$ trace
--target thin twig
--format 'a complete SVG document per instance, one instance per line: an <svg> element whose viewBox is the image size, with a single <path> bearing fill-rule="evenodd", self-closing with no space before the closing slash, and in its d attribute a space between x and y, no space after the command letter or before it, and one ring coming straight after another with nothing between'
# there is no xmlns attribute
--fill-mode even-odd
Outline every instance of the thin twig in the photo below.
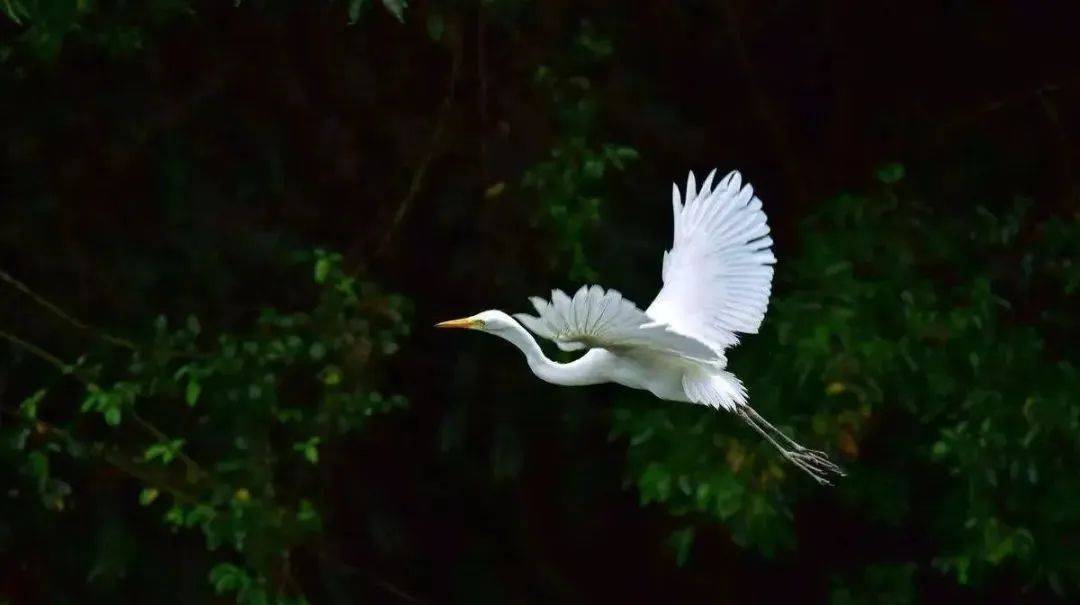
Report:
<svg viewBox="0 0 1080 605"><path fill-rule="evenodd" d="M160 442L168 443L170 440L169 436L143 417L133 409L129 412L133 420ZM177 457L185 463L189 476L194 479L199 477L210 478L210 475L192 458L181 449L177 450Z"/></svg>
<svg viewBox="0 0 1080 605"><path fill-rule="evenodd" d="M60 370L63 374L71 376L88 387L92 384L87 378L78 373L73 365L66 362L57 356L34 344L4 330L0 330L0 337L23 349ZM169 436L139 414L132 408L129 413L136 423L160 442L170 442ZM210 474L200 465L183 451L179 451L177 455L186 464L189 475L195 478L211 478Z"/></svg>
<svg viewBox="0 0 1080 605"><path fill-rule="evenodd" d="M393 595L407 602L417 604L423 604L424 602L390 583L375 576L369 574L372 583Z"/></svg>
<svg viewBox="0 0 1080 605"><path fill-rule="evenodd" d="M954 129L956 129L975 123L988 114L1036 100L1041 100L1047 94L1060 92L1065 87L1059 83L1048 83L1031 90L1027 90L1015 93L990 101L982 103L965 111L957 117L937 126L936 131L939 139Z"/></svg>
<svg viewBox="0 0 1080 605"><path fill-rule="evenodd" d="M178 500L191 504L197 503L199 500L194 496L158 477L154 477L125 456L115 452L106 451L100 454L103 460L113 467L142 482L153 487L167 492Z"/></svg>
<svg viewBox="0 0 1080 605"><path fill-rule="evenodd" d="M73 373L73 366L65 362L55 355L45 350L40 347L4 330L0 330L0 337L19 347L55 367L63 373L72 375L81 382L86 383L83 377Z"/></svg>
<svg viewBox="0 0 1080 605"><path fill-rule="evenodd" d="M324 544L319 544L315 549L316 554L325 561L336 566L341 570L349 574L364 575L376 586L406 602L419 605L423 605L427 602L423 599L407 592L403 589L379 577L369 570L361 569L349 564L330 554Z"/></svg>
<svg viewBox="0 0 1080 605"><path fill-rule="evenodd" d="M133 342L124 338L115 336L89 325L65 312L56 305L35 292L25 284L0 268L0 280L6 283L27 296L35 302L64 321L81 330L92 334L108 343L131 350L138 350L138 346Z"/></svg>
<svg viewBox="0 0 1080 605"><path fill-rule="evenodd" d="M291 562L291 549L286 549L281 559L281 564L277 588L277 596L287 595L287 589L292 589L294 595L302 595L304 592L301 586L293 574Z"/></svg>
<svg viewBox="0 0 1080 605"><path fill-rule="evenodd" d="M1067 134L1060 115L1055 104L1043 89L1039 91L1038 96L1044 115L1056 132L1061 151L1061 156L1065 178L1070 188L1073 202L1080 201L1080 186L1074 176L1072 155Z"/></svg>
<svg viewBox="0 0 1080 605"><path fill-rule="evenodd" d="M5 8L5 12L12 21L17 25L22 26L23 24L18 15L10 0L4 0Z"/></svg>
<svg viewBox="0 0 1080 605"><path fill-rule="evenodd" d="M479 3L477 10L477 72L479 83L478 101L480 124L480 156L481 177L486 186L488 179L487 150L488 120L488 88L486 58L486 50L484 8L484 3Z"/></svg>
<svg viewBox="0 0 1080 605"><path fill-rule="evenodd" d="M453 105L463 51L459 36L453 55L447 95L443 101L435 128L431 137L428 150L412 177L410 186L405 196L398 205L392 221L374 254L375 257L381 256L387 249L401 223L421 189L429 167L439 149L449 115Z"/></svg>
<svg viewBox="0 0 1080 605"><path fill-rule="evenodd" d="M117 451L109 450L98 450L87 446L86 450L92 455L100 457L104 462L131 477L138 480L147 485L169 493L179 500L190 503L194 503L198 500L192 495L164 480L147 469L140 467L126 456ZM69 443L80 443L69 431L39 419L34 419L34 425L37 431L48 433L59 439ZM0 407L0 413L16 419L23 419L17 411Z"/></svg>

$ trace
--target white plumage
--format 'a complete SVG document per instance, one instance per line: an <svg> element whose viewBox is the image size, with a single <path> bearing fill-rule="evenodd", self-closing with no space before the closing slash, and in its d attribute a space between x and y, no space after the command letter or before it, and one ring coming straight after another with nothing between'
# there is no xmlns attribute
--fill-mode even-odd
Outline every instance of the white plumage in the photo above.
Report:
<svg viewBox="0 0 1080 605"><path fill-rule="evenodd" d="M537 335L553 341L563 350L571 351L595 347L612 349L638 347L675 355L704 359L712 358L715 352L706 344L656 321L615 290L605 291L596 285L581 287L572 300L560 290L553 290L551 302L534 296L530 299L540 317L523 314L514 315L524 326Z"/></svg>
<svg viewBox="0 0 1080 605"><path fill-rule="evenodd" d="M753 195L752 185L742 186L739 172L732 172L712 190L713 171L708 176L698 192L692 173L688 179L685 204L681 203L678 187L673 186L674 239L672 249L664 254L662 274L664 286L645 313L685 334L692 334L719 350L738 343L737 333L756 333L765 316L771 289L775 257L771 251L772 241L761 201Z"/></svg>
<svg viewBox="0 0 1080 605"><path fill-rule="evenodd" d="M484 330L508 340L524 352L530 367L542 380L563 385L582 385L611 382L649 391L661 399L697 403L738 414L786 457L821 483L828 483L827 474L842 472L821 452L809 450L784 435L749 406L744 385L726 369L725 350L739 342L738 334L756 334L766 314L775 260L765 212L749 184L743 185L739 172L731 172L713 188L714 170L698 188L691 172L683 197L673 185L674 235L672 249L664 253L662 268L663 288L645 312L615 290L583 285L572 297L553 289L551 299L530 298L537 315L517 314L515 320L497 309L437 325ZM590 350L569 364L551 362L523 326L566 351Z"/></svg>

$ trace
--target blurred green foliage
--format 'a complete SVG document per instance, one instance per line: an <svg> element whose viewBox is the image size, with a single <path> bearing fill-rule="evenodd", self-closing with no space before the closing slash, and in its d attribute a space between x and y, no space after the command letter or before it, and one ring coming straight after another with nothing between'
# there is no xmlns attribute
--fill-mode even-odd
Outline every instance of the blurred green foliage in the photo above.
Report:
<svg viewBox="0 0 1080 605"><path fill-rule="evenodd" d="M152 103L130 90L102 105L118 107L104 131L110 160L146 143L152 191L132 193L161 203L164 224L181 235L155 232L153 245L126 244L127 228L71 221L90 234L90 259L122 269L128 300L88 299L99 324L127 326L130 340L88 326L6 274L5 288L30 301L34 317L0 325L11 354L3 376L19 377L16 401L4 400L0 461L12 484L3 511L0 551L40 540L37 565L57 577L84 580L106 601L124 596L128 574L141 565L180 599L299 604L332 593L338 603L352 600L339 585L339 575L368 576L338 559L343 545L360 540L341 528L354 511L332 503L349 446L378 434L377 416L404 411L411 391L452 410L430 434L413 427L391 434L397 452L425 450L415 436L438 434L445 459L407 479L417 484L402 500L463 497L480 521L466 560L452 572L469 579L463 601L502 602L499 584L475 570L503 569L505 536L528 535L527 455L536 442L576 457L583 450L592 458L573 458L567 508L585 509L596 480L580 469L615 476L625 449L625 484L642 508L662 517L672 562L693 567L702 537L719 528L752 559L758 554L782 560L800 547L807 508L828 506L835 516L914 536L919 547L828 570L828 599L836 605L914 603L920 599L917 583L932 578L985 589L1002 575L1068 599L1080 592L1080 509L1070 500L1080 487L1080 388L1071 342L1078 336L1077 290L1080 289L1080 219L1007 191L979 205L946 203L920 168L890 161L871 173L878 181L799 212L798 248L782 251L774 296L762 333L748 337L731 355L733 368L749 386L752 403L779 426L807 445L826 448L850 471L830 492L803 477L734 417L619 390L614 411L581 394L538 388L523 369L513 375L487 342L439 356L408 344L414 303L374 282L399 280L420 303L431 287L430 251L412 284L394 273L395 265L358 244L350 262L323 249L283 262L284 252L354 231L325 229L359 215L378 229L378 206L344 214L354 190L383 168L395 175L413 156L414 115L376 116L398 139L368 123L304 125L304 130L363 132L383 165L364 165L363 183L345 178L348 193L313 212L311 190L296 185L350 173L348 153L313 160L320 170L301 173L288 153L303 138L279 126L280 115L249 117L244 94L236 105L199 105L211 92L199 92L188 120L233 125L258 149L216 149L199 128L158 123L136 110ZM468 265L477 290L487 270L514 274L530 255L541 257L547 273L499 281L532 288L541 278L579 283L600 279L595 240L618 241L620 258L636 258L613 220L631 205L617 197L615 180L638 184L657 176L610 125L603 71L619 61L614 29L577 19L555 54L517 58L489 76L535 105L550 133L512 178L476 186L457 164L434 178L462 190L428 202L444 231L481 226L456 240L447 265ZM201 17L188 1L0 0L17 34L0 42L6 85L50 76L54 64L84 56L120 64L147 53L170 26ZM52 267L86 260L52 238L69 228L61 202L79 197L79 168L39 152L55 124L82 123L66 98L25 100L14 116L6 157L23 206L2 231L0 241L42 274L19 276L30 283L50 283ZM417 36L390 39L415 62L423 52L446 51L487 18L515 43L523 31L545 37L530 3L362 1L318 3L346 29L362 31L375 7L396 30L404 30L415 15ZM431 92L386 91L365 80L394 54L364 50L345 57L349 74L335 72L350 100L381 95L384 110ZM479 259L468 239L538 227L503 259ZM359 523L396 557L408 531L373 514ZM71 540L65 514L92 523L83 556L62 556L56 546ZM512 399L492 412L495 420L470 418L462 402L493 392ZM578 444L601 422L618 463ZM286 294L270 306L245 287L263 277ZM239 2L238 10L293 15L291 2ZM80 592L61 580L41 589L45 599L67 601ZM544 546L527 542L537 575L558 577L546 566ZM410 382L392 385L390 364L412 359ZM391 265L379 278L357 279L346 267ZM359 490L375 492L393 481L356 477ZM500 198L500 212L478 212L475 200ZM214 171L221 158L241 158L224 177ZM400 600L412 598L370 573L375 583ZM134 507L92 515L115 503L111 491ZM641 288L659 275L659 249ZM415 567L429 564L429 552L412 552ZM335 94L315 95L333 114ZM474 132L454 133L472 150ZM387 191L364 191L365 199L383 199ZM111 275L78 274L104 284ZM648 202L650 217L668 205Z"/></svg>
<svg viewBox="0 0 1080 605"><path fill-rule="evenodd" d="M558 137L552 144L548 158L533 165L521 177L521 187L535 197L539 220L552 235L553 250L552 259L575 282L591 282L598 278L586 256L589 235L600 223L606 174L615 171L623 171L640 156L635 149L624 145L596 142L602 102L585 73L610 57L613 51L610 41L597 34L586 23L577 34L566 56L565 65L556 66L542 65L535 70L534 83L549 100ZM560 76L561 71L572 75Z"/></svg>
<svg viewBox="0 0 1080 605"><path fill-rule="evenodd" d="M912 564L871 564L866 567L860 577L835 581L829 596L830 605L906 605L916 602L915 578L916 566Z"/></svg>
<svg viewBox="0 0 1080 605"><path fill-rule="evenodd" d="M17 25L25 25L26 29L19 37L19 45L38 58L47 61L55 60L68 37L75 36L83 42L105 49L109 54L118 57L144 50L155 32L171 20L182 17L193 17L196 11L189 0L150 0L134 3L114 3L98 0L0 0L0 12ZM367 0L346 0L347 22L357 24L374 4ZM379 0L379 4L399 21L404 21L408 0ZM238 8L243 4L243 0L234 0L233 4Z"/></svg>
<svg viewBox="0 0 1080 605"><path fill-rule="evenodd" d="M119 57L143 50L148 41L148 37L169 20L194 14L188 0L152 0L119 7L95 0L2 0L2 10L15 24L27 26L18 39L18 47L27 49L32 56L45 61L55 61L68 37L75 36L85 42L101 48L114 57Z"/></svg>
<svg viewBox="0 0 1080 605"><path fill-rule="evenodd" d="M1078 327L1075 314L1031 309L1065 309L1078 282L1075 259L1080 255L1080 219L1033 218L1030 200L1018 199L995 212L981 206L963 212L928 203L902 186L903 168L892 164L877 173L884 186L869 195L842 195L829 201L804 222L802 250L778 264L778 289L762 334L748 339L733 355L735 371L746 378L755 407L813 444L827 444L846 461L850 475L836 486L846 507L890 525L921 528L939 551L932 565L961 584L981 584L1000 567L1018 568L1028 581L1064 594L1080 589L1080 512L1068 496L1080 488L1080 475L1069 471L1080 454L1080 374L1068 352ZM627 438L631 477L644 504L659 501L677 515L705 515L727 523L737 543L769 553L794 546L793 513L799 497L816 488L753 435L711 411L653 406L619 408L614 415L614 436ZM849 604L854 597L840 589L833 601Z"/></svg>
<svg viewBox="0 0 1080 605"><path fill-rule="evenodd" d="M63 512L74 496L66 470L80 477L99 463L110 465L134 480L139 504L152 510L173 531L199 531L215 564L207 576L216 593L234 595L237 604L306 603L304 592L293 576L291 560L298 549L309 549L321 556L322 511L320 476L307 469L319 466L322 452L335 453L344 437L364 428L371 416L405 408L405 398L378 391L378 361L396 352L409 330L407 301L342 272L340 255L317 250L310 260L319 297L311 310L287 312L265 307L247 334L206 333L194 315L174 328L160 316L147 343L124 343L119 353L110 349L68 363L4 331L0 336L82 385L81 404L75 406L69 393L54 396L44 388L25 399L2 429L3 463L21 468L27 495L33 494L48 511ZM131 552L125 560L99 560L90 578L137 564Z"/></svg>

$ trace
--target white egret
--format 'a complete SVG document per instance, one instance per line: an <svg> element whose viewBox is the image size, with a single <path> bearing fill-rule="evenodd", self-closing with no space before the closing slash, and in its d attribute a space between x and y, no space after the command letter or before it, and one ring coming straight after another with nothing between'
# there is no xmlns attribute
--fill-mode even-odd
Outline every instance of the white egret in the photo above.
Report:
<svg viewBox="0 0 1080 605"><path fill-rule="evenodd" d="M824 453L801 446L763 418L748 404L746 387L727 368L726 349L738 343L738 333L756 334L767 310L775 260L763 205L737 172L731 172L713 188L714 169L698 189L691 172L684 195L673 185L674 239L672 249L663 255L662 272L663 287L645 312L615 290L583 285L572 298L560 290L553 290L551 300L530 298L538 315L518 314L512 317L499 310L489 310L470 317L438 323L437 327L481 330L507 340L523 352L532 371L542 380L559 385L587 385L610 382L648 391L660 399L701 404L737 414L781 452L784 457L825 485L830 473L844 474ZM577 360L560 364L547 358L529 331L552 341L564 351L591 349Z"/></svg>

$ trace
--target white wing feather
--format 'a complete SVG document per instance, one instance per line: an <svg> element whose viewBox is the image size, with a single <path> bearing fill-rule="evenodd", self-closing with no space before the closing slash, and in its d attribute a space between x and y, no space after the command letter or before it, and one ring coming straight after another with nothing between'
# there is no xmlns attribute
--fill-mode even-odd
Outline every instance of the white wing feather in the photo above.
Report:
<svg viewBox="0 0 1080 605"><path fill-rule="evenodd" d="M756 333L766 313L776 259L771 250L772 242L762 205L749 184L743 186L739 172L731 172L712 189L713 170L697 192L693 173L689 175L683 204L677 186L673 186L674 237L672 249L664 254L662 276L664 285L657 297L646 311L647 315L683 334L690 335L719 351L738 343L737 333Z"/></svg>
<svg viewBox="0 0 1080 605"><path fill-rule="evenodd" d="M641 347L696 359L716 359L716 353L710 346L692 337L684 335L653 319L615 290L605 290L598 286L582 286L572 299L560 290L553 290L550 302L537 297L530 298L539 316L516 314L515 318L537 335L555 342L561 349L570 351L596 347L610 349Z"/></svg>

